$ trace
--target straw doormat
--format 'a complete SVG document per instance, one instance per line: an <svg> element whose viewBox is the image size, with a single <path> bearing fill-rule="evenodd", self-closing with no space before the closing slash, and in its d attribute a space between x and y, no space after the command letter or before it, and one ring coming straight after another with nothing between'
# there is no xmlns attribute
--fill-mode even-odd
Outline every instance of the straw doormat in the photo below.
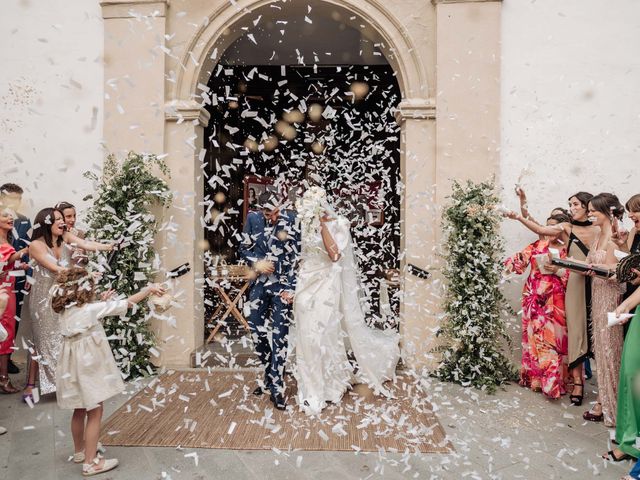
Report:
<svg viewBox="0 0 640 480"><path fill-rule="evenodd" d="M360 385L344 396L341 404L328 406L319 418L308 417L296 407L291 386L288 391L290 407L284 412L274 409L267 395L256 397L251 393L256 385L257 371L210 371L170 372L159 377L120 408L104 423L101 438L104 445L121 446L159 446L253 450L279 450L384 451L439 453L454 451L425 396L407 377L399 377L395 383L394 391L395 399L374 396L366 386ZM295 381L289 376L286 383L295 386Z"/></svg>

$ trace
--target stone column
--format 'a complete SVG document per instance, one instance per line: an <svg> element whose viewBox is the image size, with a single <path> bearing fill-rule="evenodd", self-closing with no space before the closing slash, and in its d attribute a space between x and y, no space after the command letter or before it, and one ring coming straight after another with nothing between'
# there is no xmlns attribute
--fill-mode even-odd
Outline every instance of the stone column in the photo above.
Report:
<svg viewBox="0 0 640 480"><path fill-rule="evenodd" d="M158 364L171 367L186 367L191 365L190 357L193 351L203 344L204 335L203 280L202 242L204 238L202 195L203 189L203 178L201 163L204 129L209 120L209 113L194 101L170 102L165 107L166 124L165 141L166 160L171 172L171 187L174 193L173 205L164 215L166 223L156 241L163 265L170 270L187 261L191 264L191 272L177 279L174 291L180 306L171 308L167 313L170 319L155 319L153 325L161 354L160 359L154 359Z"/></svg>
<svg viewBox="0 0 640 480"><path fill-rule="evenodd" d="M438 187L437 199L439 204L444 203L449 192L450 179L471 179L479 181L488 179L499 172L500 136L500 114L501 0L431 0L436 6L437 30L437 98L438 106L437 129L437 179Z"/></svg>
<svg viewBox="0 0 640 480"><path fill-rule="evenodd" d="M403 360L410 368L433 367L435 356L431 352L434 346L439 306L437 293L438 275L436 271L438 260L436 253L436 232L439 228L439 212L434 200L436 181L436 133L435 108L433 100L415 99L401 101L396 119L402 125L401 146L401 167L404 190L402 214L403 232L401 249L405 255L403 261L403 300L401 306L401 351ZM408 272L407 265L412 264L430 272L433 277L423 280Z"/></svg>
<svg viewBox="0 0 640 480"><path fill-rule="evenodd" d="M159 154L163 153L164 117L164 89L165 55L163 51L165 39L167 0L108 0L100 2L104 23L104 73L105 77L104 128L104 140L107 151L119 154L126 154L129 150Z"/></svg>

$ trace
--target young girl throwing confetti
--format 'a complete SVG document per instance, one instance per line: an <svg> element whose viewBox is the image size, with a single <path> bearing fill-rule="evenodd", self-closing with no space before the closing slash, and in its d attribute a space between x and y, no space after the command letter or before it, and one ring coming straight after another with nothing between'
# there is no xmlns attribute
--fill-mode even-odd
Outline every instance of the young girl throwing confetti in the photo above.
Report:
<svg viewBox="0 0 640 480"><path fill-rule="evenodd" d="M90 476L109 471L118 466L118 459L107 459L97 454L98 440L103 409L101 402L122 392L125 388L121 375L111 351L105 332L99 320L107 316L124 316L129 306L133 306L151 294L163 295L163 289L155 285L150 285L126 299L113 300L114 291L104 292L101 302L94 302L94 277L82 267L73 267L60 273L53 288L52 307L55 312L60 314L60 325L63 343L56 370L57 401L60 408L73 409L71 428L75 448L74 461L78 463L83 462L82 475Z"/></svg>

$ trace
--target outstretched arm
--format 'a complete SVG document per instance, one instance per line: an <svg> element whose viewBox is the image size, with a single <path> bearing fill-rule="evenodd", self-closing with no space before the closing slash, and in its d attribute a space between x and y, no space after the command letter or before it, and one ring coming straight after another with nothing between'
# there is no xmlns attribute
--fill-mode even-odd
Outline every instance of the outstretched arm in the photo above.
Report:
<svg viewBox="0 0 640 480"><path fill-rule="evenodd" d="M11 263L21 259L23 256L27 255L29 251L28 247L21 248L23 249L18 250L11 254L8 258L7 263Z"/></svg>
<svg viewBox="0 0 640 480"><path fill-rule="evenodd" d="M165 289L159 285L155 284L149 284L138 292L134 294L127 298L128 305L134 305L138 303L148 297L149 295L154 294L160 296L165 293Z"/></svg>
<svg viewBox="0 0 640 480"><path fill-rule="evenodd" d="M510 212L505 215L506 217L520 221L523 225L533 232L540 235L556 237L563 234L566 234L569 227L569 224L565 222L560 224L549 226L542 226L531 220L523 217L522 215L514 212Z"/></svg>
<svg viewBox="0 0 640 480"><path fill-rule="evenodd" d="M113 244L102 243L83 239L69 232L65 232L63 236L63 240L67 243L73 246L89 251L109 251L113 250L114 246Z"/></svg>
<svg viewBox="0 0 640 480"><path fill-rule="evenodd" d="M520 204L520 209L522 217L526 218L539 225L539 223L531 215L528 208L527 198L523 188L518 185L515 190L519 198Z"/></svg>

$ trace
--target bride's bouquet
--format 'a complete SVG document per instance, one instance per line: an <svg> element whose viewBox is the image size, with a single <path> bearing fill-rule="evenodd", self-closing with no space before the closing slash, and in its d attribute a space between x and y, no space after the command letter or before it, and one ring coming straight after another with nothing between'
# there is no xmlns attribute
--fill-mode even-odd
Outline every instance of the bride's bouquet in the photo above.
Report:
<svg viewBox="0 0 640 480"><path fill-rule="evenodd" d="M308 235L319 231L320 227L320 219L325 212L327 203L326 192L322 187L314 186L305 191L301 199L300 197L296 202L296 208L301 227L302 239L309 238Z"/></svg>

